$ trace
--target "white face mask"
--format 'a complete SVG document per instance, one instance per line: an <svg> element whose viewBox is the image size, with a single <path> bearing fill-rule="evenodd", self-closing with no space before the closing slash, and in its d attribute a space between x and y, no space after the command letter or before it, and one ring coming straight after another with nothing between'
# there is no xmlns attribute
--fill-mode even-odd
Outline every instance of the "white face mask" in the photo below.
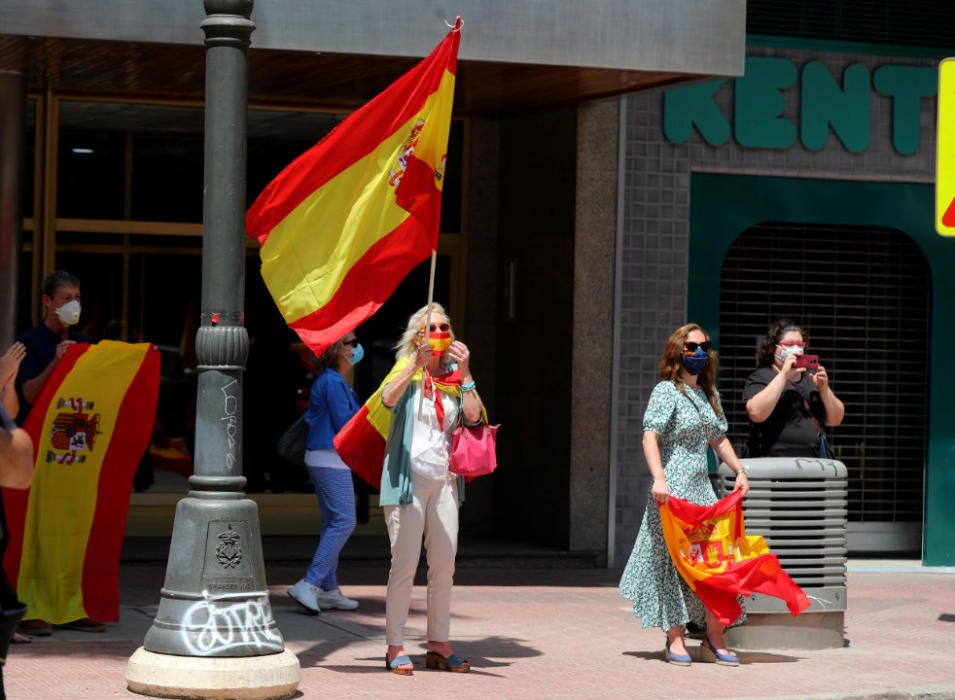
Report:
<svg viewBox="0 0 955 700"><path fill-rule="evenodd" d="M800 355L804 354L805 350L804 346L795 345L793 346L777 346L776 356L782 365L790 355Z"/></svg>
<svg viewBox="0 0 955 700"><path fill-rule="evenodd" d="M67 326L71 326L77 324L80 318L81 312L81 305L79 301L75 300L71 300L55 310L57 316L62 323Z"/></svg>

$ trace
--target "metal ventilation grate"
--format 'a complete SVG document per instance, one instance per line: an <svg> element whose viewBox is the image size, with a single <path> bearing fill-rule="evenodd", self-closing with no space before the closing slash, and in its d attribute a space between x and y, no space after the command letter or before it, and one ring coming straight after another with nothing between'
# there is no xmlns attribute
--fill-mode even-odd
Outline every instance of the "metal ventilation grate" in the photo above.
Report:
<svg viewBox="0 0 955 700"><path fill-rule="evenodd" d="M955 24L952 20L952 0L922 0L918 2L903 0L747 0L747 33L751 34L919 47L944 48L955 46Z"/></svg>
<svg viewBox="0 0 955 700"><path fill-rule="evenodd" d="M924 463L926 455L930 278L927 264L915 243L895 230L809 225L765 224L746 231L731 245L722 270L720 328L720 387L734 445L740 451L747 440L748 423L741 397L746 378L755 369L755 346L773 318L790 317L809 331L811 348L829 372L835 392L847 406L844 424L829 432L836 455L849 469L848 509L850 522L921 522L922 516Z"/></svg>
<svg viewBox="0 0 955 700"><path fill-rule="evenodd" d="M749 471L750 492L744 502L746 529L751 534L762 535L786 571L803 588L845 587L847 546L846 519L846 468L839 463L785 458L763 458L745 461ZM735 474L723 464L719 471L719 484L721 495L729 494L735 486ZM845 595L838 596L839 606L835 608L836 600L829 601L830 609L844 609Z"/></svg>

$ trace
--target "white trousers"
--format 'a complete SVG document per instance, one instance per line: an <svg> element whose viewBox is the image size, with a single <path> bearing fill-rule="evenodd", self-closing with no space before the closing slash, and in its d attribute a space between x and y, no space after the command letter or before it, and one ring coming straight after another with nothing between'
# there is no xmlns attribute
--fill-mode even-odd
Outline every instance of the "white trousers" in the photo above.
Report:
<svg viewBox="0 0 955 700"><path fill-rule="evenodd" d="M422 536L426 550L428 570L427 579L427 639L433 641L450 641L450 605L457 545L458 521L457 477L452 474L445 480L429 480L412 473L413 502L402 506L385 506L383 510L390 540L392 556L386 598L386 636L388 645L403 645L404 629L409 613L414 578L421 552Z"/></svg>

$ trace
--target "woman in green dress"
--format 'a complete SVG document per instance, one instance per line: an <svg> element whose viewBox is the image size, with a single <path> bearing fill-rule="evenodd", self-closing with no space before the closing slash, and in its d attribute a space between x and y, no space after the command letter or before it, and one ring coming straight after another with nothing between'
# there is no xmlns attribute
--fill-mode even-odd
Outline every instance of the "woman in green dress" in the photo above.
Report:
<svg viewBox="0 0 955 700"><path fill-rule="evenodd" d="M709 612L681 578L670 557L663 538L659 509L672 496L702 505L712 505L717 499L708 477L707 448L712 445L720 459L737 472L736 489L748 492L748 479L726 435L727 423L715 385L716 357L707 334L697 324L687 324L677 329L670 337L664 350L660 366L662 380L653 389L644 417L643 449L653 480L650 496L636 543L620 583L620 592L632 601L634 616L640 619L644 628L660 627L666 632L665 661L686 667L692 663L685 644L685 628L688 622L707 625L700 653L702 659L725 665L738 665L738 658L727 649L723 636L724 626Z"/></svg>

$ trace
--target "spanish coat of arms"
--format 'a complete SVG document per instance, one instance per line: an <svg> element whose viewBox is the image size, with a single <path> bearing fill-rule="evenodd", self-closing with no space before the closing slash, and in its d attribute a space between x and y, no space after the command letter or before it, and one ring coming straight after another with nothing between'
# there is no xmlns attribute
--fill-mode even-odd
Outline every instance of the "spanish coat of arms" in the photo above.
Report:
<svg viewBox="0 0 955 700"><path fill-rule="evenodd" d="M102 433L99 429L101 418L100 414L93 413L94 403L85 401L81 398L57 398L56 405L58 412L51 427L51 444L53 449L47 452L46 461L61 464L85 463L87 451L92 453L98 435Z"/></svg>

